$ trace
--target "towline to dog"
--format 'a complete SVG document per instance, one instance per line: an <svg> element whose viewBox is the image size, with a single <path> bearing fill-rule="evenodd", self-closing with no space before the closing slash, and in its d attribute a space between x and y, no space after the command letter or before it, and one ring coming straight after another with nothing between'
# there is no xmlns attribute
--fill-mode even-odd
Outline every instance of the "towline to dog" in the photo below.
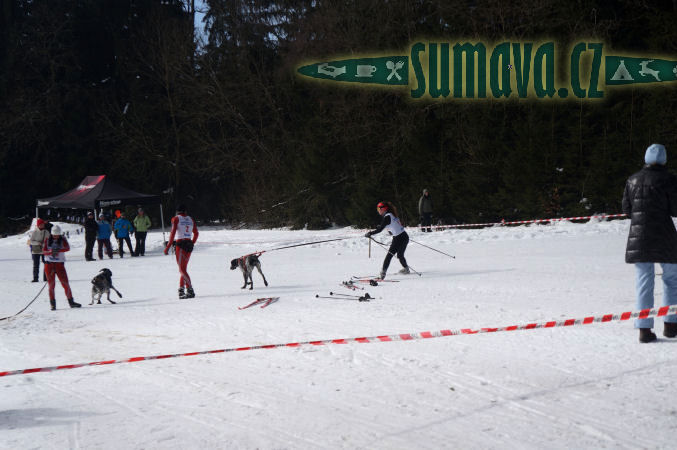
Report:
<svg viewBox="0 0 677 450"><path fill-rule="evenodd" d="M275 248L271 249L254 252L238 257L240 258L245 258L249 256L259 256L266 253L279 250L292 248L322 243L351 239L361 237L361 236L352 236L332 239L303 243L285 246Z"/></svg>

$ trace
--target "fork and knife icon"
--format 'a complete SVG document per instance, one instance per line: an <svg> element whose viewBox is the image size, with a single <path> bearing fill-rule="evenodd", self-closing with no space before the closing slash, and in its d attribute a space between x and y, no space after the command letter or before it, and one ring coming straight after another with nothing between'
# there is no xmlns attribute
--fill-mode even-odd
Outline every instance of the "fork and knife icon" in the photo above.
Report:
<svg viewBox="0 0 677 450"><path fill-rule="evenodd" d="M387 78L387 82L388 80L389 82L394 75L400 82L403 78L396 72L399 70L404 66L404 62L403 61L399 61L396 63L390 60L386 62L386 68L390 70L392 70L391 71Z"/></svg>

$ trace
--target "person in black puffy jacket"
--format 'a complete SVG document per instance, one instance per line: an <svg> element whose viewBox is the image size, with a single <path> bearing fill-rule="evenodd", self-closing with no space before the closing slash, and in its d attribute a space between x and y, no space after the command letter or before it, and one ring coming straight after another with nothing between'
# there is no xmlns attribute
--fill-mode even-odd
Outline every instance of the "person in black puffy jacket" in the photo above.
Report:
<svg viewBox="0 0 677 450"><path fill-rule="evenodd" d="M84 223L85 233L85 261L96 261L93 257L93 252L94 244L96 241L98 230L98 225L94 217L93 211L89 211L87 214L87 217Z"/></svg>
<svg viewBox="0 0 677 450"><path fill-rule="evenodd" d="M663 293L663 305L677 305L677 233L672 217L677 216L677 176L667 171L665 165L667 160L665 146L653 143L646 151L645 158L646 165L638 172L629 177L626 183L623 198L623 212L629 216L631 221L625 256L626 263L634 263L636 268L636 306L638 310L654 307L654 263L660 263L663 270L662 278L664 286ZM657 337L653 332L653 318L636 319L634 327L640 330L639 340L643 343L655 341ZM664 337L673 338L677 336L677 314L664 317Z"/></svg>

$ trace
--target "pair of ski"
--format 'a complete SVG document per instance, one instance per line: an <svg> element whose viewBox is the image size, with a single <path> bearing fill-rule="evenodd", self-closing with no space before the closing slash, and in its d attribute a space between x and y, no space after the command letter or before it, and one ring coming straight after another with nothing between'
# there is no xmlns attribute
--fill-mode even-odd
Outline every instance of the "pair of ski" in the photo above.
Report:
<svg viewBox="0 0 677 450"><path fill-rule="evenodd" d="M382 279L382 278L371 276L351 276L351 281L356 282L366 283L377 282L399 282L399 280Z"/></svg>
<svg viewBox="0 0 677 450"><path fill-rule="evenodd" d="M362 302L367 302L374 298L367 293L361 296L357 295L353 295L340 293L330 292L330 297L325 296L321 296L318 294L316 294L316 298L334 299L341 300L350 300ZM340 297L333 297L338 296Z"/></svg>
<svg viewBox="0 0 677 450"><path fill-rule="evenodd" d="M255 305L261 305L260 308L265 308L271 304L279 300L279 297L266 297L262 298L259 298L255 300L249 304L238 308L240 310L246 309Z"/></svg>
<svg viewBox="0 0 677 450"><path fill-rule="evenodd" d="M341 286L352 290L354 291L359 290L364 290L364 288L356 285L355 282L356 281L351 280L349 281L343 281L341 284Z"/></svg>

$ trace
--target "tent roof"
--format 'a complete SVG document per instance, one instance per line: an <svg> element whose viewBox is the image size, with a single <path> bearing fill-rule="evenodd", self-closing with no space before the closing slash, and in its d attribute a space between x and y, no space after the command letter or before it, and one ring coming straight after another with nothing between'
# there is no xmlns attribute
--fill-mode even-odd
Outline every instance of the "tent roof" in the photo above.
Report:
<svg viewBox="0 0 677 450"><path fill-rule="evenodd" d="M52 207L61 208L92 209L113 206L119 206L127 204L151 204L160 203L159 196L139 193L126 188L108 179L106 175L86 176L77 187L57 196L37 200L37 206L44 208Z"/></svg>

